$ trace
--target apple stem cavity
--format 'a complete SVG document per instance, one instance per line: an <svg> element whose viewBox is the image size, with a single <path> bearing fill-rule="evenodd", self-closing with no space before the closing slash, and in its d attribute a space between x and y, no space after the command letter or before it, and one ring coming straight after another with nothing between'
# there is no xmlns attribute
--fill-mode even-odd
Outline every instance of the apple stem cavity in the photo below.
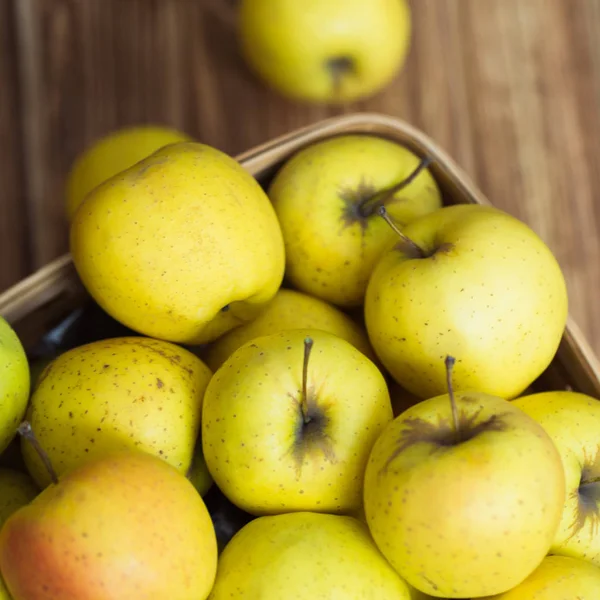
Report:
<svg viewBox="0 0 600 600"><path fill-rule="evenodd" d="M59 480L48 455L42 447L34 433L31 424L27 421L23 421L17 429L17 433L28 441L32 445L39 456L48 472L53 483L58 484Z"/></svg>
<svg viewBox="0 0 600 600"><path fill-rule="evenodd" d="M451 405L454 430L456 439L456 443L460 443L462 441L457 407L452 381L452 373L455 363L455 358L451 356L447 356L445 360L446 375L448 392Z"/></svg>
<svg viewBox="0 0 600 600"><path fill-rule="evenodd" d="M304 341L304 355L303 360L302 383L302 393L301 408L305 425L307 424L312 420L309 414L307 385L308 373L308 365L311 352L313 345L313 339L310 337L306 337Z"/></svg>
<svg viewBox="0 0 600 600"><path fill-rule="evenodd" d="M359 208L359 212L363 218L367 218L373 214L378 212L378 208L383 206L392 199L395 194L410 185L424 169L428 168L433 162L432 157L424 157L410 174L398 183L386 189L377 192L362 202Z"/></svg>
<svg viewBox="0 0 600 600"><path fill-rule="evenodd" d="M386 207L382 205L377 208L377 214L384 219L393 230L402 240L408 249L410 255L416 258L426 258L427 255L423 249L401 231L393 221L387 212Z"/></svg>

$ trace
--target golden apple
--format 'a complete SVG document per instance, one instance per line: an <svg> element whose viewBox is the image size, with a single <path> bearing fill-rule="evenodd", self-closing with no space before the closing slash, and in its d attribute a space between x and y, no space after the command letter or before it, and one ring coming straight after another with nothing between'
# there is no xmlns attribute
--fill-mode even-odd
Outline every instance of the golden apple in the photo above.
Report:
<svg viewBox="0 0 600 600"><path fill-rule="evenodd" d="M19 338L8 322L0 316L0 404L2 408L0 415L0 453L4 451L15 437L17 428L25 413L30 393L30 374L27 356Z"/></svg>
<svg viewBox="0 0 600 600"><path fill-rule="evenodd" d="M286 96L308 101L337 103L357 100L374 94L390 83L404 63L410 45L411 19L408 3L404 0L313 0L243 0L240 4L239 33L241 51L251 69L269 85Z"/></svg>
<svg viewBox="0 0 600 600"><path fill-rule="evenodd" d="M140 337L127 337L98 341L69 350L58 357L42 372L28 408L27 417L50 458L58 475L97 456L121 449L140 449L160 457L184 474L190 466L200 425L203 395L212 373L204 363L190 352L171 343ZM40 486L44 487L51 482L47 470L32 446L23 439L22 445L25 462L29 471Z"/></svg>
<svg viewBox="0 0 600 600"><path fill-rule="evenodd" d="M97 303L111 316L131 329L148 336L188 344L201 344L212 340L238 325L255 317L278 290L283 278L285 261L282 234L272 205L257 181L232 158L214 148L200 144L183 142L167 146L95 188L72 220L70 242L74 263L85 286Z"/></svg>
<svg viewBox="0 0 600 600"><path fill-rule="evenodd" d="M236 350L213 376L205 394L202 418L202 439L204 456L210 472L217 485L232 502L249 513L259 515L305 510L340 513L354 512L360 508L365 465L372 445L383 428L392 418L392 409L385 379L375 365L347 341L325 331L296 329L254 339Z"/></svg>
<svg viewBox="0 0 600 600"><path fill-rule="evenodd" d="M368 526L378 547L398 573L417 589L434 597L471 598L504 592L520 583L537 567L549 550L559 525L565 498L565 478L560 456L551 439L537 422L511 403L500 398L475 392L454 393L450 385L449 393L415 404L390 423L376 441L369 458L364 481L364 504ZM447 360L449 370L453 363Z"/></svg>
<svg viewBox="0 0 600 600"><path fill-rule="evenodd" d="M243 600L281 600L285 598L304 600L323 598L351 600L411 600L410 588L391 568L374 544L365 525L352 517L303 512L259 517L243 527L228 544L220 558L217 577L209 600L224 600L232 598Z"/></svg>
<svg viewBox="0 0 600 600"><path fill-rule="evenodd" d="M551 548L552 554L560 554L588 560L600 566L600 438L600 401L583 394L565 391L553 391L524 396L513 401L516 406L540 423L554 442L561 456L565 473L567 494L560 525Z"/></svg>
<svg viewBox="0 0 600 600"><path fill-rule="evenodd" d="M568 305L566 285L561 269L549 248L526 224L498 209L477 205L446 206L407 225L395 247L383 255L370 278L365 299L365 321L370 341L381 362L402 387L423 399L444 393L447 381L442 361L447 354L457 356L455 383L457 390L475 390L508 399L516 397L546 369L555 355L566 324Z"/></svg>
<svg viewBox="0 0 600 600"><path fill-rule="evenodd" d="M419 217L439 209L441 205L440 191L425 162L408 149L394 142L370 135L344 135L316 143L305 148L288 160L275 176L268 191L282 228L286 253L286 276L296 288L337 305L349 307L362 305L369 278L378 259L397 239L396 235L375 212L383 204L399 225L405 225Z"/></svg>
<svg viewBox="0 0 600 600"><path fill-rule="evenodd" d="M239 326L227 333L211 344L206 355L206 364L215 372L236 349L255 338L292 329L318 329L332 333L351 343L371 360L376 360L364 330L347 315L335 307L322 300L292 289L280 288L274 298L254 320Z"/></svg>
<svg viewBox="0 0 600 600"><path fill-rule="evenodd" d="M569 557L559 556L548 556L542 562L537 569L520 584L505 593L479 600L597 600L600 592L600 569L592 564L585 561Z"/></svg>
<svg viewBox="0 0 600 600"><path fill-rule="evenodd" d="M48 487L30 503L13 513L0 532L0 567L8 589L15 600L66 599L89 600L129 600L145 598L177 600L206 599L214 581L217 564L217 547L215 534L209 514L201 497L186 478L163 460L138 450L127 450L96 458L66 473L54 484Z"/></svg>
<svg viewBox="0 0 600 600"><path fill-rule="evenodd" d="M78 156L69 173L66 184L66 210L68 219L71 220L77 209L91 190L108 179L129 168L162 147L168 144L185 141L192 141L188 135L168 127L153 125L139 125L116 130L96 140Z"/></svg>

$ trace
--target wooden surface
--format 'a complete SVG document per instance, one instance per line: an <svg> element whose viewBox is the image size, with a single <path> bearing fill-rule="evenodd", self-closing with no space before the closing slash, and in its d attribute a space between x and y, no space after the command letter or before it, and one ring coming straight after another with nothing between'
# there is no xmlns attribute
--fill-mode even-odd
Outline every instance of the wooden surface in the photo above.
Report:
<svg viewBox="0 0 600 600"><path fill-rule="evenodd" d="M203 0L0 0L0 254L0 289L64 252L67 248L62 192L65 175L76 155L94 139L119 126L142 122L159 122L178 127L230 153L236 153L295 128L341 112L368 110L398 116L421 128L452 154L494 203L528 222L552 246L565 272L571 296L571 313L600 354L600 313L596 301L600 285L600 0L413 0L414 37L406 67L391 86L372 100L339 108L307 106L284 100L268 90L247 71L237 54L234 29L205 7Z"/></svg>

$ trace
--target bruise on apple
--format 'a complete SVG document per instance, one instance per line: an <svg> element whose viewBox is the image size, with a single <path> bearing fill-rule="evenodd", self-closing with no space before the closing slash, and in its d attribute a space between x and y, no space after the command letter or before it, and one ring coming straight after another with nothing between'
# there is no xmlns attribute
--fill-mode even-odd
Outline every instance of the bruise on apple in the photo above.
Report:
<svg viewBox="0 0 600 600"><path fill-rule="evenodd" d="M402 453L409 448L419 443L428 443L431 447L431 454L443 449L466 443L484 433L491 432L499 432L505 430L506 424L502 414L492 416L484 420L479 419L482 408L471 414L467 414L463 409L458 412L458 429L455 428L452 419L440 418L437 424L428 422L419 418L407 418L403 429L398 438L396 447L382 468L381 473L385 473L393 461ZM463 396L462 403L471 403L471 399Z"/></svg>
<svg viewBox="0 0 600 600"><path fill-rule="evenodd" d="M581 479L579 487L574 493L578 495L578 505L577 512L571 527L571 538L578 534L586 525L589 525L591 536L597 535L600 523L600 446L599 444L595 456L585 456Z"/></svg>

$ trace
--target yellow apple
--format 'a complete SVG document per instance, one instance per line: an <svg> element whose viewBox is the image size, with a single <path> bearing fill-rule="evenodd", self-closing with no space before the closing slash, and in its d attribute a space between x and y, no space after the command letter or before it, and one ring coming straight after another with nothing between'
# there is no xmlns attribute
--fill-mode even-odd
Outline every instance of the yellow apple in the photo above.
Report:
<svg viewBox="0 0 600 600"><path fill-rule="evenodd" d="M257 181L232 158L214 148L200 144L183 142L166 146L92 190L72 221L70 242L74 263L85 286L100 307L122 324L147 336L180 343L199 344L211 341L234 327L255 317L263 306L272 299L282 282L285 262L282 234L272 205Z"/></svg>
<svg viewBox="0 0 600 600"><path fill-rule="evenodd" d="M565 391L552 391L524 396L513 401L514 404L541 424L554 442L561 456L565 472L567 493L561 522L550 552L588 560L600 566L600 423L600 401L583 394Z"/></svg>
<svg viewBox="0 0 600 600"><path fill-rule="evenodd" d="M297 153L277 172L268 190L282 228L286 252L286 276L296 288L332 303L346 307L362 305L369 277L380 255L396 241L396 235L375 212L382 203L398 223L404 225L419 217L439 209L441 205L440 191L424 161L408 149L394 142L370 135L345 135L310 145Z"/></svg>
<svg viewBox="0 0 600 600"><path fill-rule="evenodd" d="M280 288L275 297L254 320L239 326L227 333L211 344L206 355L206 363L215 372L236 349L255 338L292 329L318 329L330 332L348 341L369 358L376 360L364 330L347 315L335 307L322 300L292 289Z"/></svg>
<svg viewBox="0 0 600 600"><path fill-rule="evenodd" d="M364 481L364 504L368 526L378 547L400 575L416 588L435 597L454 598L471 598L504 592L520 583L537 567L549 550L559 524L565 499L565 479L560 456L551 439L537 422L511 403L500 398L476 392L453 393L451 386L450 393L420 402L389 423L375 443L369 458Z"/></svg>
<svg viewBox="0 0 600 600"><path fill-rule="evenodd" d="M58 475L92 458L116 450L138 448L160 457L184 474L190 466L200 425L202 398L212 373L204 363L190 352L171 343L140 337L125 337L92 342L65 352L48 365L39 378L27 412L27 417L50 458ZM32 446L23 440L23 454L28 470L42 488L51 482L47 470Z"/></svg>
<svg viewBox="0 0 600 600"><path fill-rule="evenodd" d="M232 502L249 513L259 515L305 510L341 513L353 512L360 508L365 464L372 445L383 428L392 418L391 404L384 377L375 365L347 341L325 331L296 329L254 339L236 350L213 376L205 394L202 418L202 439L204 456L210 472L217 485Z"/></svg>
<svg viewBox="0 0 600 600"><path fill-rule="evenodd" d="M479 599L482 600L598 600L600 592L600 568L582 560L563 556L548 556L542 562L537 569L520 584L506 593Z"/></svg>
<svg viewBox="0 0 600 600"><path fill-rule="evenodd" d="M1 408L0 417L0 453L4 451L15 437L17 428L25 413L30 393L30 374L27 356L19 338L8 322L0 316L0 404Z"/></svg>
<svg viewBox="0 0 600 600"><path fill-rule="evenodd" d="M398 383L408 391L423 399L444 393L446 382L443 360L446 353L457 357L455 384L457 390L475 390L508 399L516 397L545 370L555 355L566 324L568 304L565 281L560 267L547 245L524 223L500 210L488 206L470 205L447 206L407 225L395 247L382 256L369 281L365 302L366 327L373 347L382 363Z"/></svg>
<svg viewBox="0 0 600 600"><path fill-rule="evenodd" d="M357 100L374 94L389 84L403 65L410 46L411 30L411 16L407 0L319 0L242 0L240 7L239 31L241 51L251 69L275 90L287 96L307 101L338 103Z"/></svg>
<svg viewBox="0 0 600 600"><path fill-rule="evenodd" d="M226 546L220 558L216 581L209 600L224 600L232 598L243 600L281 600L285 598L301 600L313 600L319 598L354 600L411 600L410 588L392 569L373 543L366 526L352 517L304 512L260 517L245 525Z"/></svg>
<svg viewBox="0 0 600 600"><path fill-rule="evenodd" d="M214 528L203 500L186 478L163 460L138 450L127 450L96 458L66 473L54 484L48 487L31 502L11 515L0 532L0 567L8 589L15 600L69 599L86 600L131 600L136 599L203 600L207 598L215 578L217 563L217 547Z"/></svg>
<svg viewBox="0 0 600 600"><path fill-rule="evenodd" d="M91 190L108 179L130 167L162 147L169 144L184 141L192 141L188 135L168 127L153 125L140 125L116 130L96 140L76 159L68 175L66 186L66 210L68 219L71 220L76 210Z"/></svg>

